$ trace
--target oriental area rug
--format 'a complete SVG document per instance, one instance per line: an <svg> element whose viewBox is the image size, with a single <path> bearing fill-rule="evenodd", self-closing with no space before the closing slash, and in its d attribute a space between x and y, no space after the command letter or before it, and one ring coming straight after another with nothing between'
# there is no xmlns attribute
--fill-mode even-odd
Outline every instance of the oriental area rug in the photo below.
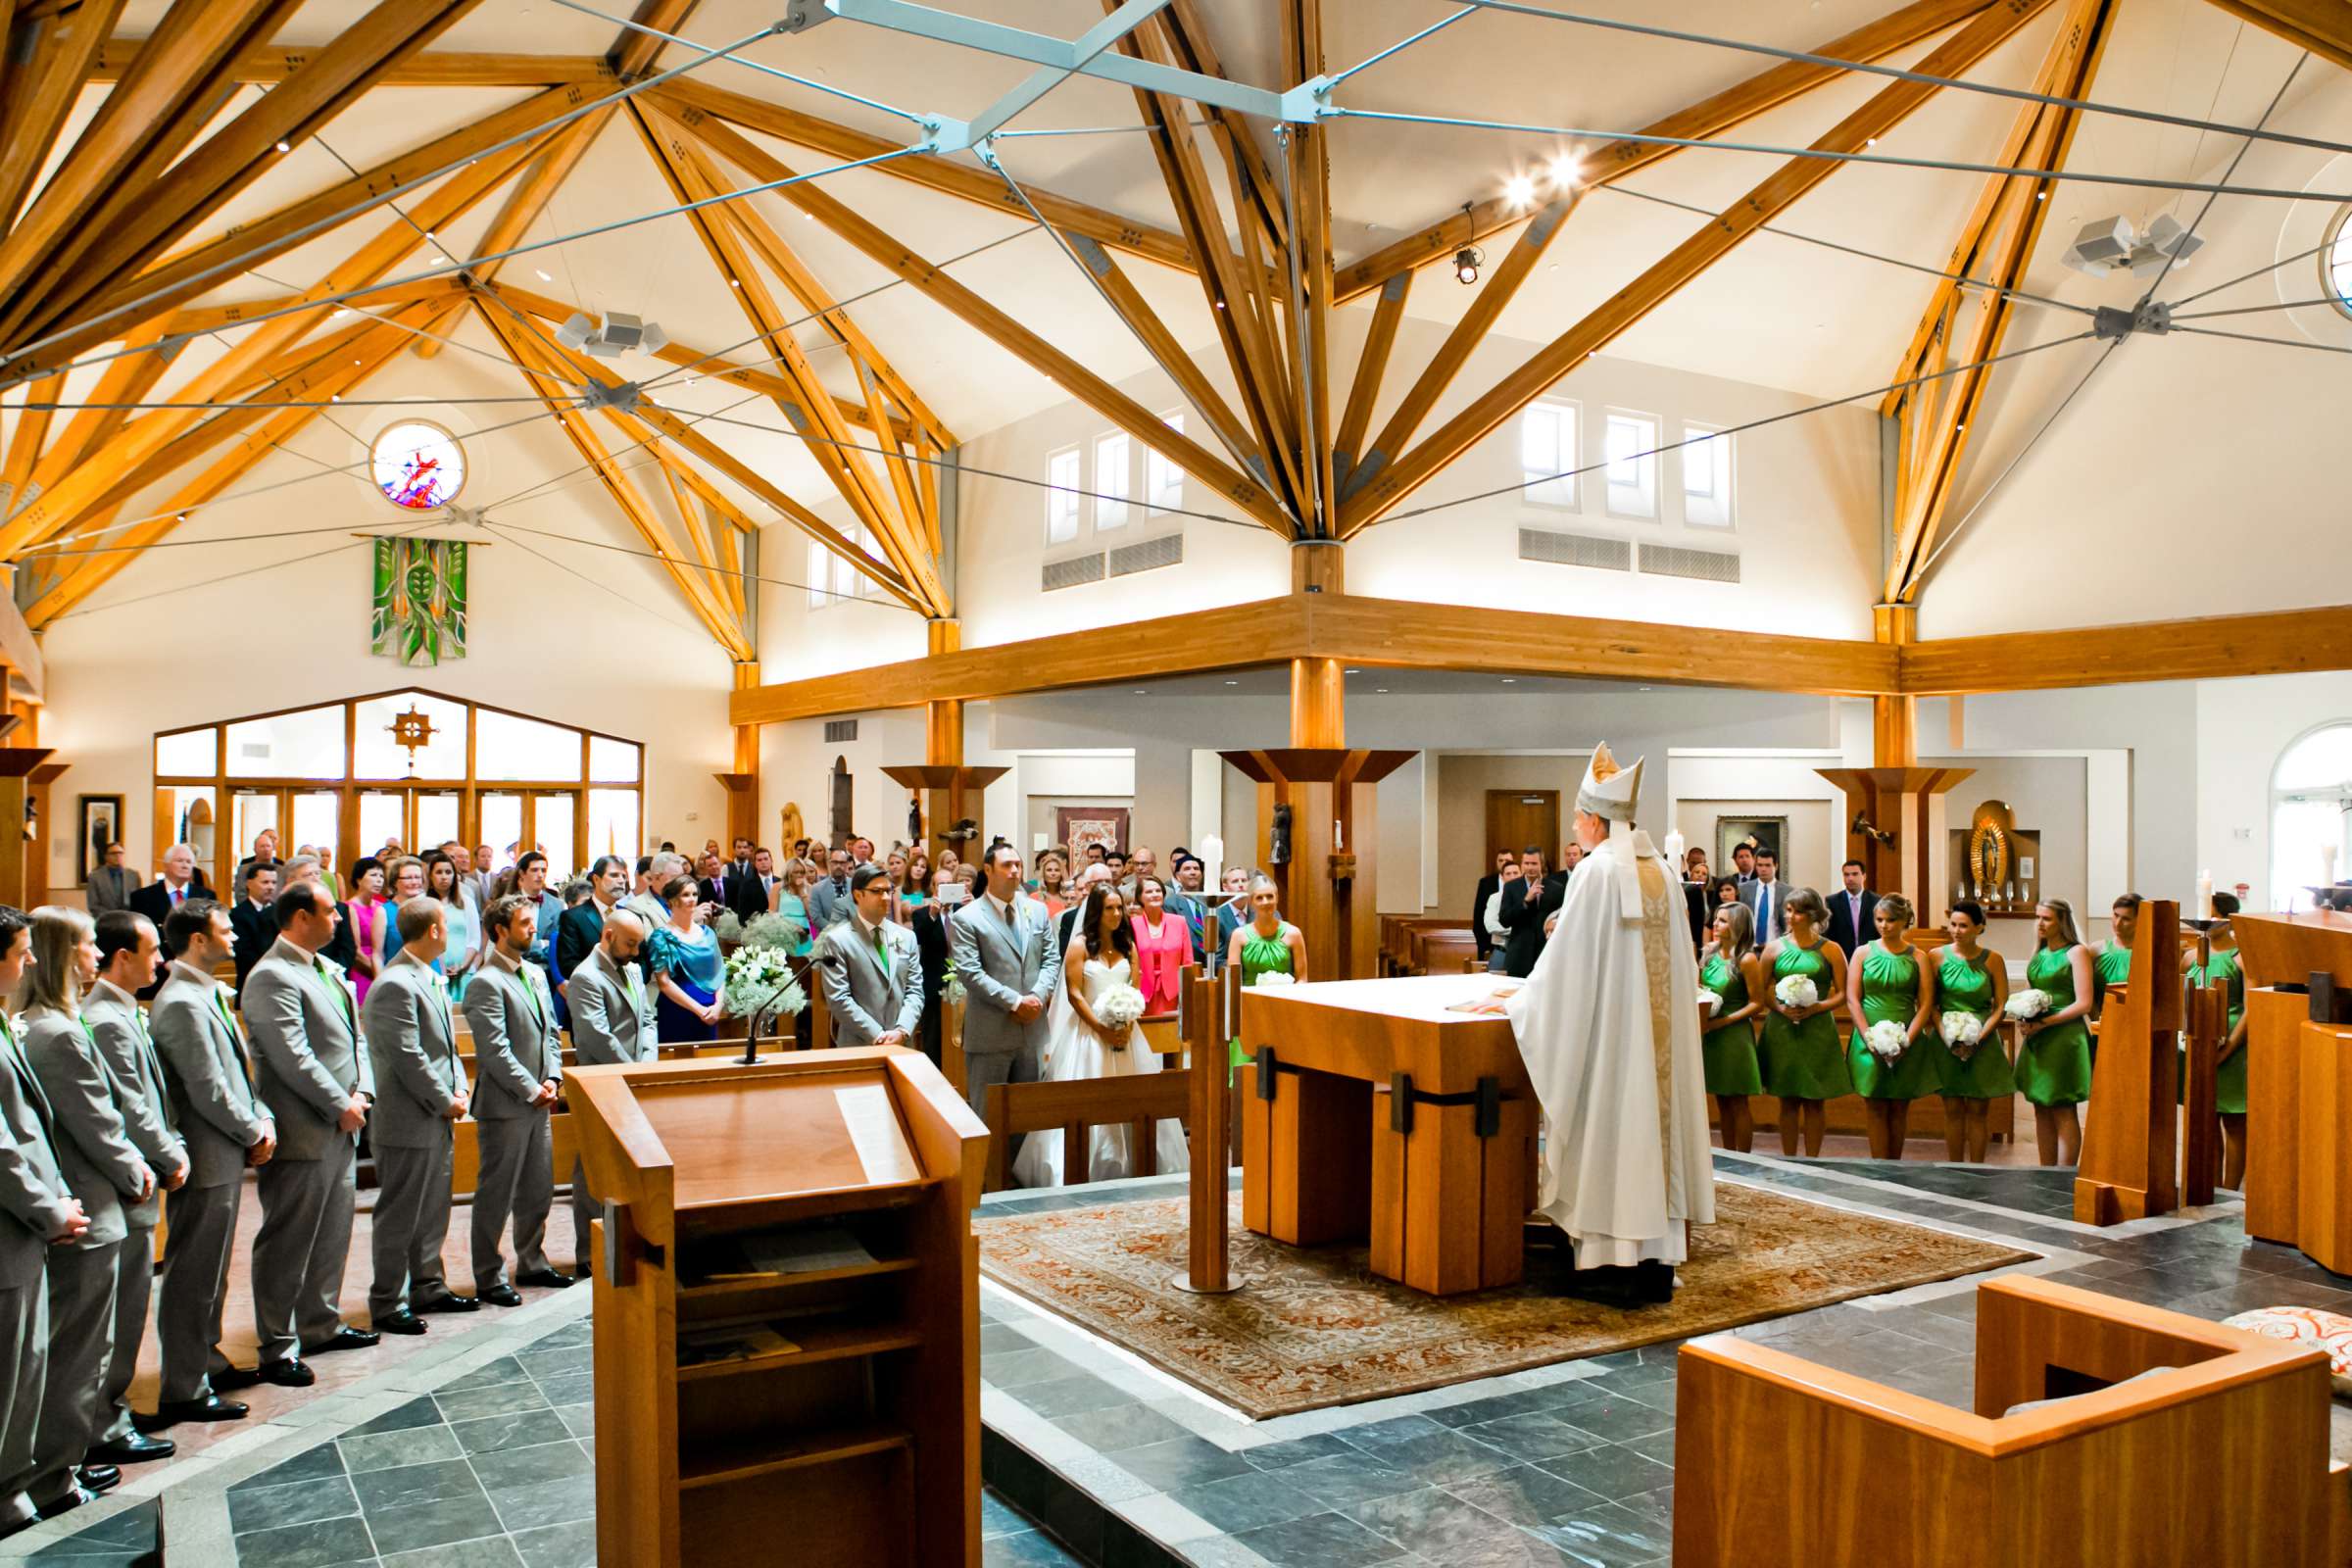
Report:
<svg viewBox="0 0 2352 1568"><path fill-rule="evenodd" d="M1558 1294L1565 1249L1530 1248L1527 1280L1514 1287L1440 1298L1371 1275L1362 1244L1298 1250L1247 1232L1233 1199L1231 1259L1250 1288L1221 1298L1187 1295L1167 1282L1187 1265L1188 1200L1173 1198L973 1220L984 1273L1003 1286L1129 1350L1255 1419L1395 1396L1731 1328L1859 1298L1997 1268L2035 1255L1952 1234L1818 1204L1778 1192L1718 1180L1716 1225L1692 1228L1690 1256L1672 1304L1625 1311Z"/></svg>

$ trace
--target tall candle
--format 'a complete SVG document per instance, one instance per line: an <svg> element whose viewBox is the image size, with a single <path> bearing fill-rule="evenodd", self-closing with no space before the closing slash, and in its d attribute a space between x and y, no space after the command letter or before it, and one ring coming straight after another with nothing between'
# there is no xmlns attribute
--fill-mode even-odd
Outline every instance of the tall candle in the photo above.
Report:
<svg viewBox="0 0 2352 1568"><path fill-rule="evenodd" d="M2338 848L2334 843L2323 844L2321 851L2324 870L2323 882L2332 886L2336 879L2336 868L2338 857Z"/></svg>
<svg viewBox="0 0 2352 1568"><path fill-rule="evenodd" d="M2212 919L2213 911L2212 901L2213 879L2209 870L2199 872L2196 883L2196 895L2199 918Z"/></svg>
<svg viewBox="0 0 2352 1568"><path fill-rule="evenodd" d="M1200 846L1200 853L1204 862L1204 889L1212 894L1221 890L1222 856L1224 847L1220 836L1212 834L1203 837Z"/></svg>
<svg viewBox="0 0 2352 1568"><path fill-rule="evenodd" d="M1686 851L1686 840L1679 830L1670 830L1665 839L1663 852L1671 869L1678 876L1683 875Z"/></svg>

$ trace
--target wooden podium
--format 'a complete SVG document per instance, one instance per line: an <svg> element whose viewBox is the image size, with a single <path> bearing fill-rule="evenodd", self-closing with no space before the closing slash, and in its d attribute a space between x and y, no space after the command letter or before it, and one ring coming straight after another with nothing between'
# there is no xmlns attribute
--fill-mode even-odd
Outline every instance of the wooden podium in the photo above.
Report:
<svg viewBox="0 0 2352 1568"><path fill-rule="evenodd" d="M2330 912L2239 915L2233 921L2246 979L2248 1086L2244 1226L2251 1238L2299 1247L2328 1269L2352 1273L2352 916Z"/></svg>
<svg viewBox="0 0 2352 1568"><path fill-rule="evenodd" d="M2177 1167L2179 1068L2174 1037L2182 1027L2181 951L2178 903L2151 900L2141 906L2132 948L2130 985L2110 994L2103 1016L2074 1195L2075 1220L2104 1226L2170 1212L2180 1204Z"/></svg>
<svg viewBox="0 0 2352 1568"><path fill-rule="evenodd" d="M566 1078L582 1154L603 1216L593 1227L599 1560L657 1568L793 1563L798 1568L979 1564L977 1248L969 1223L986 1154L986 1130L920 1053L869 1049L805 1053L749 1065L718 1059L578 1068Z"/></svg>

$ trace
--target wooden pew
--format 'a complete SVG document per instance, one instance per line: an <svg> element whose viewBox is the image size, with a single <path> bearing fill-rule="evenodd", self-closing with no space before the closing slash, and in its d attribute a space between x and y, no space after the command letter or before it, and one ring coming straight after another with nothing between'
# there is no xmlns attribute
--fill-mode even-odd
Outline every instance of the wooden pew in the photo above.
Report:
<svg viewBox="0 0 2352 1568"><path fill-rule="evenodd" d="M1384 936L1380 956L1383 974L1406 974L1424 972L1420 946L1430 933L1458 933L1466 946L1475 947L1468 922L1458 919L1422 916L1386 916L1384 920Z"/></svg>
<svg viewBox="0 0 2352 1568"><path fill-rule="evenodd" d="M988 1090L986 1122L991 1133L985 1191L999 1191L1008 1186L1012 1144L1020 1135L1059 1130L1063 1136L1064 1175L1086 1171L1089 1131L1097 1125L1132 1124L1138 1175L1156 1174L1153 1121L1172 1118L1189 1127L1191 1088L1187 1072L1167 1069L1159 1073L1038 1083L994 1085Z"/></svg>
<svg viewBox="0 0 2352 1568"><path fill-rule="evenodd" d="M1674 1544L1677 1568L1782 1563L1869 1563L1874 1568L2342 1568L2347 1481L2328 1461L2329 1375L2325 1353L2060 1284L2012 1275L1979 1287L1975 1412L1813 1364L1756 1342L1718 1334L1688 1343L1679 1353L1675 1468L1706 1482L1676 1487ZM2020 1403L2056 1398L2063 1402L2013 1412Z"/></svg>

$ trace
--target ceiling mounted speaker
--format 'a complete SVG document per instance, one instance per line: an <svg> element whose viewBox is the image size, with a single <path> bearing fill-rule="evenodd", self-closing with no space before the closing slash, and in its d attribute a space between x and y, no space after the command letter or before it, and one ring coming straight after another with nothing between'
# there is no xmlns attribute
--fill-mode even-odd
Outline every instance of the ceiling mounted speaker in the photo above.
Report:
<svg viewBox="0 0 2352 1568"><path fill-rule="evenodd" d="M558 342L567 349L577 350L583 347L596 330L595 322L583 313L575 312L559 326L555 335Z"/></svg>

